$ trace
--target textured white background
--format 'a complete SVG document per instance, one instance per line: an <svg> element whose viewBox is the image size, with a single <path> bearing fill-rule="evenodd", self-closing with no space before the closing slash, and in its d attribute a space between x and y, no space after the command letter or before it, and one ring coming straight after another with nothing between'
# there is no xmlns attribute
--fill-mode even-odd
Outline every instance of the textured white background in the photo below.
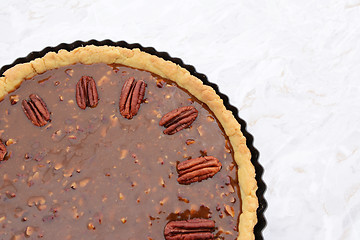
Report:
<svg viewBox="0 0 360 240"><path fill-rule="evenodd" d="M168 51L172 56L182 58L184 62L195 66L199 72L206 74L211 81L219 85L221 91L229 96L232 104L240 109L240 116L248 122L248 131L254 135L255 145L260 151L260 162L265 168L264 179L268 187L266 194L269 206L265 214L268 222L264 235L265 240L300 239L360 239L360 18L360 0L299 0L181 1L101 1L59 0L55 1L37 0L0 0L0 66L11 63L17 58L25 56L32 51L64 42L69 43L76 40L103 39L121 40L153 47L160 51Z"/></svg>

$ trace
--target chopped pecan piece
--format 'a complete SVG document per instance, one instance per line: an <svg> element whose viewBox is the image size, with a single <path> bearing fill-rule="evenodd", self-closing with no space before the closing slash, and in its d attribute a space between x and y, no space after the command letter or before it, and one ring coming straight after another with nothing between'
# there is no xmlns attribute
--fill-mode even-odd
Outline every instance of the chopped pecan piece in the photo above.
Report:
<svg viewBox="0 0 360 240"><path fill-rule="evenodd" d="M168 113L163 116L159 123L160 126L164 126L166 129L163 131L165 135L166 134L171 135L181 130L190 126L195 120L198 115L198 112L195 107L191 106L185 106L176 109Z"/></svg>
<svg viewBox="0 0 360 240"><path fill-rule="evenodd" d="M78 82L76 86L76 100L78 105L81 109L85 109L87 107L92 107L92 108L97 106L99 100L98 95L96 84L93 78L88 76L82 76L80 80Z"/></svg>
<svg viewBox="0 0 360 240"><path fill-rule="evenodd" d="M0 161L3 161L7 154L7 150L5 145L3 144L1 140L0 141Z"/></svg>
<svg viewBox="0 0 360 240"><path fill-rule="evenodd" d="M31 99L27 100L23 100L22 103L22 107L24 112L28 118L30 120L31 120L34 125L41 127L47 124L48 121L50 121L50 114L45 103L39 96L35 94L32 94L28 97Z"/></svg>
<svg viewBox="0 0 360 240"><path fill-rule="evenodd" d="M215 222L211 220L207 219L201 219L194 219L179 221L172 221L168 223L165 227L164 231L164 235L166 240L205 240L214 239L214 235L212 233L215 229Z"/></svg>
<svg viewBox="0 0 360 240"><path fill-rule="evenodd" d="M11 105L15 105L19 100L19 96L17 95L10 95L9 98Z"/></svg>
<svg viewBox="0 0 360 240"><path fill-rule="evenodd" d="M177 169L179 174L177 181L181 184L189 184L195 182L199 182L206 179L214 176L220 170L222 165L220 161L216 158L212 156L206 156L197 158L193 159L190 159L182 162L177 165Z"/></svg>
<svg viewBox="0 0 360 240"><path fill-rule="evenodd" d="M130 77L124 84L122 88L121 93L119 104L119 109L122 116L128 119L130 119L137 114L138 111L145 95L146 83L142 80L135 81L135 77Z"/></svg>

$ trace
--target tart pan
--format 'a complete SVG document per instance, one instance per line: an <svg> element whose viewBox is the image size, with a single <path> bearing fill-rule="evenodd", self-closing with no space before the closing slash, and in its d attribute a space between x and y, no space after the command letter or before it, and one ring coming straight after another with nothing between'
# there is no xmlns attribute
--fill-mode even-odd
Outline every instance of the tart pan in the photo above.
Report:
<svg viewBox="0 0 360 240"><path fill-rule="evenodd" d="M37 58L42 58L47 52L57 52L62 49L70 51L76 48L88 45L102 46L104 45L115 46L132 49L139 48L140 50L159 57L173 62L188 70L193 75L200 79L204 84L212 87L223 101L226 108L232 112L234 116L241 126L241 130L246 139L246 143L252 154L251 161L255 168L256 174L256 180L258 185L258 189L256 193L259 202L259 206L257 210L257 215L258 221L254 228L255 240L263 240L262 231L266 225L266 220L264 216L264 212L267 207L267 203L264 197L264 194L266 190L266 186L262 178L264 170L258 161L259 157L259 151L253 146L253 137L246 129L246 122L238 116L238 109L230 104L229 99L226 95L220 92L217 85L208 81L207 77L203 74L197 72L194 66L185 64L183 62L180 58L171 57L167 52L160 52L151 47L144 47L137 43L130 44L124 41L114 42L110 40L96 41L98 40L91 40L86 42L82 41L76 41L70 44L62 43L54 47L47 47L41 51L34 51L25 57L16 59L12 64L3 66L0 70L0 77L8 69L18 64L29 62Z"/></svg>

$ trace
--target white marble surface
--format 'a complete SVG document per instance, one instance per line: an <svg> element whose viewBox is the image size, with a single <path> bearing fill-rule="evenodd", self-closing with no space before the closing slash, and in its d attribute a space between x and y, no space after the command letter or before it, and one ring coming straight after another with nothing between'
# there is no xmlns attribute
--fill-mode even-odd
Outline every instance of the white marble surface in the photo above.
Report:
<svg viewBox="0 0 360 240"><path fill-rule="evenodd" d="M248 122L248 131L254 135L255 145L260 151L260 162L265 168L264 179L268 187L265 197L270 205L265 214L268 224L263 234L266 240L277 239L360 239L360 19L360 0L278 0L202 1L92 1L0 0L0 66L11 63L17 58L25 56L31 51L65 42L69 43L76 40L103 39L121 40L153 47L160 51L167 51L173 56L182 58L184 62L196 66L198 71L207 75L210 81L218 84L221 91L229 96L232 104L238 107L241 117Z"/></svg>

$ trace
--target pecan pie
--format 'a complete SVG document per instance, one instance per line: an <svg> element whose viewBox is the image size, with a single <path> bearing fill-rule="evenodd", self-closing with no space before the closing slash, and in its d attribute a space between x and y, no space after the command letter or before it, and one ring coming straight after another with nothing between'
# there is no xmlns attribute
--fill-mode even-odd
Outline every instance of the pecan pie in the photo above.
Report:
<svg viewBox="0 0 360 240"><path fill-rule="evenodd" d="M6 71L0 79L0 182L0 239L148 239L234 239L249 240L254 239L253 228L257 221L256 211L258 206L256 194L257 187L254 168L250 160L251 156L239 124L214 90L176 64L136 49L104 46L86 46L70 51L49 52L43 57L24 64L19 64Z"/></svg>

